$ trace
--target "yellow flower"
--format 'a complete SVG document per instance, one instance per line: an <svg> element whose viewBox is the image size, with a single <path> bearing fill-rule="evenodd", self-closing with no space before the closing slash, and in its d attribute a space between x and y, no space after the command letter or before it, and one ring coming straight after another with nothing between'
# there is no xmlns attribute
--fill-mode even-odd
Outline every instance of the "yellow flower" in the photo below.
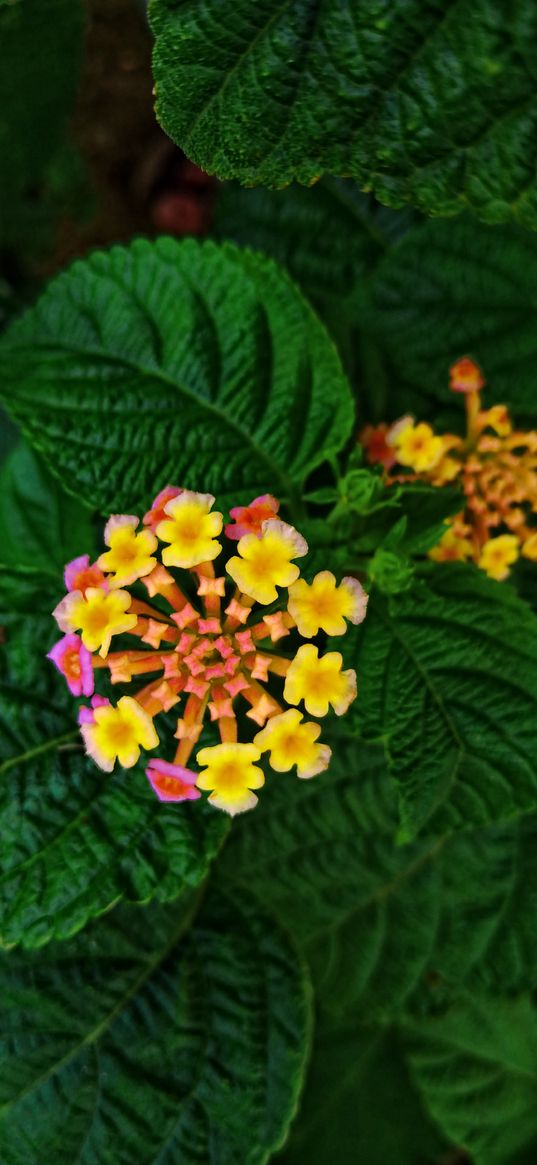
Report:
<svg viewBox="0 0 537 1165"><path fill-rule="evenodd" d="M429 551L429 558L439 562L446 561L464 561L473 557L473 548L471 540L458 534L452 527L449 527L438 544Z"/></svg>
<svg viewBox="0 0 537 1165"><path fill-rule="evenodd" d="M240 539L237 549L240 557L232 557L227 564L227 571L242 592L261 604L266 605L276 600L278 596L276 586L287 587L296 581L299 575L299 568L290 561L307 553L308 547L303 537L291 526L277 519L270 519L262 523L262 533L260 537L254 534L247 534Z"/></svg>
<svg viewBox="0 0 537 1165"><path fill-rule="evenodd" d="M320 726L311 722L302 722L302 714L296 709L290 709L271 718L263 730L255 736L254 743L262 752L270 751L270 767L279 772L287 772L296 764L298 778L310 778L328 767L331 756L331 750L327 745L316 743L321 731Z"/></svg>
<svg viewBox="0 0 537 1165"><path fill-rule="evenodd" d="M368 597L360 583L352 577L344 577L338 587L334 576L329 570L317 573L310 586L305 580L300 579L290 586L288 608L301 636L312 639L321 629L330 635L342 635L346 630L345 618L356 625L365 618Z"/></svg>
<svg viewBox="0 0 537 1165"><path fill-rule="evenodd" d="M522 554L530 560L534 562L537 561L537 531L528 537L524 542L522 548Z"/></svg>
<svg viewBox="0 0 537 1165"><path fill-rule="evenodd" d="M517 559L519 555L519 543L516 535L500 535L485 542L482 548L480 557L477 565L492 578L501 581L509 575L509 568Z"/></svg>
<svg viewBox="0 0 537 1165"><path fill-rule="evenodd" d="M88 587L84 595L79 591L70 592L63 598L54 611L54 615L61 630L68 632L80 630L83 644L90 651L98 651L103 659L107 656L112 636L132 630L137 624L137 615L127 613L132 601L131 596L126 590L116 590L108 593L101 588Z"/></svg>
<svg viewBox="0 0 537 1165"><path fill-rule="evenodd" d="M221 513L210 511L215 499L212 495L183 490L181 494L165 503L164 509L169 518L158 523L155 533L159 539L170 544L162 553L162 561L165 566L188 568L214 560L220 552L222 546L215 539L221 532L223 524L223 517Z"/></svg>
<svg viewBox="0 0 537 1165"><path fill-rule="evenodd" d="M93 708L91 722L81 723L81 731L87 752L100 768L108 772L112 771L116 758L122 767L129 768L136 764L139 758L141 748L151 749L157 746L159 741L152 719L133 697L122 696L115 708L110 704Z"/></svg>
<svg viewBox="0 0 537 1165"><path fill-rule="evenodd" d="M213 805L233 815L253 808L257 803L258 797L250 790L262 787L265 779L262 770L252 763L260 759L260 750L253 744L231 743L223 743L218 745L201 749L197 755L197 762L205 768L196 781L197 788L211 791L208 801Z"/></svg>
<svg viewBox="0 0 537 1165"><path fill-rule="evenodd" d="M417 425L407 425L399 433L394 443L398 462L402 465L420 472L431 470L437 465L444 453L444 444L442 438L435 435L431 427L424 422Z"/></svg>
<svg viewBox="0 0 537 1165"><path fill-rule="evenodd" d="M325 716L331 704L338 716L344 714L356 695L356 673L351 669L342 673L343 658L339 652L331 652L319 658L318 648L311 644L307 644L300 647L287 672L284 690L284 697L287 702L296 705L303 699L307 712L315 716Z"/></svg>
<svg viewBox="0 0 537 1165"><path fill-rule="evenodd" d="M104 542L110 549L99 557L97 564L101 570L112 573L108 580L108 584L112 589L127 585L151 573L157 563L157 559L151 556L158 546L157 538L148 529L137 533L138 518L130 515L113 515L107 522L104 532Z"/></svg>

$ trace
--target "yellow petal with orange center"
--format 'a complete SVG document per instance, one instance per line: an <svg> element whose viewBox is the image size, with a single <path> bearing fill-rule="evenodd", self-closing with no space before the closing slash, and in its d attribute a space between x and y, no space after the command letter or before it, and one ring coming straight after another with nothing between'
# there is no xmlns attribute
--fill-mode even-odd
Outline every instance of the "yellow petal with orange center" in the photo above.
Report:
<svg viewBox="0 0 537 1165"><path fill-rule="evenodd" d="M254 743L262 751L269 751L271 768L279 772L287 772L296 764L298 776L302 778L312 777L328 767L331 755L330 747L316 742L320 732L320 726L310 722L303 722L301 713L296 709L290 709L269 720L264 729L255 736Z"/></svg>
<svg viewBox="0 0 537 1165"><path fill-rule="evenodd" d="M263 522L261 537L251 533L243 536L238 543L238 555L229 559L226 570L242 592L261 604L266 605L276 600L278 596L277 587L287 587L296 581L299 575L299 569L291 560L306 555L308 548L307 543L293 527L277 519Z"/></svg>
<svg viewBox="0 0 537 1165"><path fill-rule="evenodd" d="M136 764L140 755L141 748L152 749L158 745L159 740L151 718L132 697L124 696L118 702L117 707L107 705L93 709L93 723L81 724L81 731L87 751L97 765L105 771L111 772L117 759L122 768L129 768Z"/></svg>
<svg viewBox="0 0 537 1165"><path fill-rule="evenodd" d="M328 714L330 704L338 716L344 714L356 695L356 675L353 669L342 671L342 655L337 652L331 652L319 658L318 648L311 644L307 644L300 647L287 672L284 690L284 698L288 703L297 705L302 699L308 712L316 717Z"/></svg>
<svg viewBox="0 0 537 1165"><path fill-rule="evenodd" d="M156 534L160 540L170 544L162 551L162 560L165 566L174 566L182 568L191 568L205 562L213 561L220 553L221 545L216 539L221 532L223 524L223 515L218 512L210 512L215 499L212 495L196 493L185 489L179 496L170 500L164 508L168 518L157 525Z"/></svg>
<svg viewBox="0 0 537 1165"><path fill-rule="evenodd" d="M197 761L203 768L196 782L198 788L210 792L209 801L212 805L234 815L254 807L258 799L251 790L262 787L265 779L262 770L252 763L260 758L260 751L254 744L224 743L216 746L201 749L197 755Z"/></svg>
<svg viewBox="0 0 537 1165"><path fill-rule="evenodd" d="M288 609L296 624L300 635L307 638L313 638L321 629L330 635L341 635L347 630L346 619L357 625L365 616L368 597L358 580L351 577L345 577L337 587L334 575L329 571L322 571L317 574L310 585L303 578L291 585L289 591Z"/></svg>

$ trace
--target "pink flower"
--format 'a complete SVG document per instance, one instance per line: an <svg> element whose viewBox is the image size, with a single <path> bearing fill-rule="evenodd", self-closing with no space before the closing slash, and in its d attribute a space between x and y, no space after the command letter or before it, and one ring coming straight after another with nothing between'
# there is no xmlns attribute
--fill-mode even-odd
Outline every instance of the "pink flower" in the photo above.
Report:
<svg viewBox="0 0 537 1165"><path fill-rule="evenodd" d="M169 516L165 510L166 504L184 492L181 488L171 485L167 485L159 492L152 503L150 510L146 512L143 518L143 524L151 529L154 533L157 525L161 522L167 520Z"/></svg>
<svg viewBox="0 0 537 1165"><path fill-rule="evenodd" d="M93 709L104 706L110 706L110 702L108 699L96 694L93 697L91 701L91 707L85 706L81 706L78 713L78 721L79 725L86 724L94 724L94 718Z"/></svg>
<svg viewBox="0 0 537 1165"><path fill-rule="evenodd" d="M85 647L77 634L71 633L66 635L56 643L47 656L54 664L65 678L71 694L77 697L81 696L90 697L94 690L94 678L91 652Z"/></svg>
<svg viewBox="0 0 537 1165"><path fill-rule="evenodd" d="M230 515L234 522L225 526L225 534L229 539L237 541L246 534L253 534L260 536L262 532L262 523L275 517L279 510L280 502L269 493L256 498L247 506L240 506L230 509Z"/></svg>
<svg viewBox="0 0 537 1165"><path fill-rule="evenodd" d="M78 590L85 594L86 589L90 587L99 587L106 586L106 579L104 574L97 564L90 564L89 555L83 555L74 559L65 566L64 577L66 588L69 593Z"/></svg>
<svg viewBox="0 0 537 1165"><path fill-rule="evenodd" d="M166 802L177 802L200 799L201 794L195 786L198 774L179 764L172 764L157 758L150 760L146 773L148 779L159 800Z"/></svg>

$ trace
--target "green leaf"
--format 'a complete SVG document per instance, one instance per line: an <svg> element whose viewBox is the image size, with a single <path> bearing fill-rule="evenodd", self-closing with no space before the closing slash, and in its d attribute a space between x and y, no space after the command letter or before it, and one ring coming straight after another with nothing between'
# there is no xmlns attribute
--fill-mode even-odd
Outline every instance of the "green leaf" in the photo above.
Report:
<svg viewBox="0 0 537 1165"><path fill-rule="evenodd" d="M463 424L462 404L449 389L449 366L461 355L469 353L482 365L488 382L484 395L486 404L506 403L514 410L517 423L537 420L534 367L537 356L537 238L515 227L488 228L468 219L448 224L433 221L414 229L385 255L375 273L372 290L375 306L366 318L392 363L391 383L404 381L407 386L390 405L395 410L412 408L419 416L430 415L437 419L439 401L451 408L451 415Z"/></svg>
<svg viewBox="0 0 537 1165"><path fill-rule="evenodd" d="M435 830L488 824L528 810L537 805L537 769L535 749L535 727L537 720L537 624L534 616L506 583L495 583L471 566L448 564L424 569L424 578L411 590L386 601L380 596L372 596L367 618L358 634L358 651L351 650L352 633L343 649L361 677L361 694L349 715L363 734L385 739L391 770L400 791L401 836L408 839L427 824Z"/></svg>
<svg viewBox="0 0 537 1165"><path fill-rule="evenodd" d="M5 402L31 441L72 489L103 510L144 507L168 480L215 494L222 505L233 498L245 500L268 490L291 498L308 473L340 448L352 429L352 400L332 344L293 284L271 261L231 247L161 239L154 243L138 239L130 246L92 255L53 282L36 306L6 333L0 350Z"/></svg>
<svg viewBox="0 0 537 1165"><path fill-rule="evenodd" d="M366 281L389 245L410 227L413 218L409 211L396 213L376 204L372 197L362 194L354 182L326 178L311 188L292 186L285 190L243 189L235 183L225 184L219 193L213 229L217 237L260 250L273 257L286 267L310 300L317 305L324 319L332 306L334 311L354 321L363 306Z"/></svg>
<svg viewBox="0 0 537 1165"><path fill-rule="evenodd" d="M203 878L229 827L225 816L205 804L164 805L157 800L145 777L143 764L106 776L85 756L71 714L46 702L43 697L0 683L0 828L3 839L3 858L0 879L0 943L5 946L19 943L28 948L39 946L52 938L67 938L123 897L131 901L172 900L185 886L194 886Z"/></svg>
<svg viewBox="0 0 537 1165"><path fill-rule="evenodd" d="M340 1165L356 1165L360 1160L366 1165L416 1165L429 1161L447 1147L444 1139L435 1127L411 1078L396 1030L336 1024L324 1016L316 1032L313 1056L298 1120L292 1130L290 1139L278 1161L283 1165L324 1165L331 1160Z"/></svg>
<svg viewBox="0 0 537 1165"><path fill-rule="evenodd" d="M343 1012L359 1004L362 1016L397 1016L403 1008L420 1012L429 1007L445 1007L465 982L489 991L520 991L534 986L537 949L535 921L537 816L520 819L518 823L396 845L397 797L380 753L359 741L333 739L333 761L328 772L306 783L286 775L270 780L252 819L237 824L215 866L220 885L230 882L255 894L263 905L272 910L304 949L311 967L318 998L331 1012Z"/></svg>
<svg viewBox="0 0 537 1165"><path fill-rule="evenodd" d="M21 567L53 575L59 579L65 564L83 551L92 552L95 540L89 513L77 500L63 492L57 479L51 475L40 458L25 442L21 442L0 466L0 566L5 567Z"/></svg>
<svg viewBox="0 0 537 1165"><path fill-rule="evenodd" d="M324 172L354 178L382 201L398 207L407 201L430 213L452 214L469 205L490 223L514 218L530 226L537 226L535 64L531 49L537 28L533 0L522 0L515 6L500 6L492 0L462 0L447 7L430 0L399 0L380 6L376 0L335 0L324 6L317 0L237 0L231 10L224 0L152 0L150 12L156 41L154 59L158 117L166 131L196 163L223 178L237 177L244 185L282 186L295 179L310 185Z"/></svg>
<svg viewBox="0 0 537 1165"><path fill-rule="evenodd" d="M82 4L75 0L0 0L0 39L3 63L0 80L0 156L3 160L0 170L0 239L5 243L25 243L24 231L30 227L33 215L41 213L40 200L36 196L48 165L62 140L73 105L79 76L82 46L84 14Z"/></svg>
<svg viewBox="0 0 537 1165"><path fill-rule="evenodd" d="M449 1011L448 1015L408 1025L407 1044L412 1073L431 1114L450 1138L467 1149L476 1165L511 1165L514 1154L537 1135L537 1017L534 1004L525 996L516 1000L505 1001L489 997L470 999Z"/></svg>
<svg viewBox="0 0 537 1165"><path fill-rule="evenodd" d="M304 973L289 942L269 917L254 910L246 894L235 900L212 892L196 918L200 895L167 908L118 909L68 944L52 944L36 956L11 954L0 961L5 1044L0 1125L0 1149L3 1165L133 1165L172 1165L262 1165L283 1140L296 1106L309 1039L309 992Z"/></svg>

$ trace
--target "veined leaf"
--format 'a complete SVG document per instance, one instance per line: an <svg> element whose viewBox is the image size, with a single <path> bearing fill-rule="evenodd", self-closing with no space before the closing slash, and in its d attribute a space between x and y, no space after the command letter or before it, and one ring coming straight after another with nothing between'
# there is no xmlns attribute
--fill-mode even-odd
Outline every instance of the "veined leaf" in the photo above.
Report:
<svg viewBox="0 0 537 1165"><path fill-rule="evenodd" d="M95 540L89 511L70 495L63 492L57 479L51 475L37 454L24 442L20 442L0 466L0 566L22 568L52 575L60 580L65 563L82 552L92 552Z"/></svg>
<svg viewBox="0 0 537 1165"><path fill-rule="evenodd" d="M534 734L537 723L537 629L534 616L507 585L494 582L472 567L452 564L425 569L423 579L411 590L388 601L373 596L367 618L358 635L359 645L356 655L343 644L348 659L353 658L361 680L361 695L354 707L354 720L364 734L385 740L400 799L402 836L408 838L434 819L433 830L491 823L533 808L537 803L537 769Z"/></svg>
<svg viewBox="0 0 537 1165"><path fill-rule="evenodd" d="M0 876L0 943L5 946L21 943L30 949L54 938L67 938L123 897L135 901L174 899L185 885L195 886L203 877L229 826L224 815L205 805L163 805L155 797L145 777L143 765L106 775L85 757L72 715L51 706L42 697L0 684L0 830L3 840L2 870Z"/></svg>
<svg viewBox="0 0 537 1165"><path fill-rule="evenodd" d="M11 953L0 960L0 975L5 1045L1 1078L0 1152L7 1165L133 1165L236 1165L261 1165L282 1142L297 1102L309 1038L309 992L305 974L289 942L270 918L254 909L246 894L234 899L214 893L192 922L200 898L188 896L172 907L141 910L119 908L71 942L51 945L36 955Z"/></svg>
<svg viewBox="0 0 537 1165"><path fill-rule="evenodd" d="M215 493L221 505L268 491L290 498L307 474L342 446L352 428L352 401L335 350L318 320L286 275L269 260L231 247L161 239L153 243L138 239L130 246L92 255L53 282L35 307L5 333L0 352L5 403L30 440L43 453L53 471L98 509L137 511L168 481Z"/></svg>
<svg viewBox="0 0 537 1165"><path fill-rule="evenodd" d="M460 0L447 6L432 0L394 0L380 5L376 0L332 0L330 6L311 0L237 0L232 6L225 0L152 0L150 12L156 41L154 59L158 115L166 131L197 164L223 178L237 178L245 185L283 186L294 179L310 185L323 173L353 177L382 201L397 207L408 201L426 212L451 215L469 205L484 219L493 222L514 218L529 226L537 226L537 197L535 179L537 104L534 65L530 47L537 31L533 0L523 0L515 6L499 5L492 0Z"/></svg>
<svg viewBox="0 0 537 1165"><path fill-rule="evenodd" d="M397 797L380 753L358 740L333 739L334 756L329 772L304 783L286 774L267 783L263 799L250 820L238 823L217 862L217 876L255 893L261 903L273 910L306 951L318 995L325 1008L337 1012L359 1005L362 1016L397 1016L403 1008L418 1010L445 1005L465 982L490 991L518 991L534 986L537 949L535 906L537 875L535 852L537 816L522 818L518 823L396 845Z"/></svg>
<svg viewBox="0 0 537 1165"><path fill-rule="evenodd" d="M535 421L537 414L534 371L537 354L537 238L515 227L489 228L466 219L448 225L432 221L414 229L385 254L374 274L372 290L375 305L366 320L391 361L391 382L396 385L404 380L406 387L391 404L393 410L413 408L417 415L436 415L439 401L451 407L451 416L462 418L462 409L448 388L448 369L457 357L469 352L482 365L488 382L483 396L487 404L505 403L512 407L517 424Z"/></svg>
<svg viewBox="0 0 537 1165"><path fill-rule="evenodd" d="M316 1027L313 1055L298 1119L279 1161L283 1165L324 1165L331 1160L340 1165L355 1165L359 1161L372 1165L415 1165L435 1161L448 1146L426 1110L405 1061L397 1030L354 1025L322 1016Z"/></svg>
<svg viewBox="0 0 537 1165"><path fill-rule="evenodd" d="M526 996L510 1001L484 996L462 1002L444 1016L408 1025L406 1041L408 1058L415 1081L431 1114L451 1139L467 1149L476 1165L511 1165L514 1155L537 1135L537 1017L534 1004Z"/></svg>

